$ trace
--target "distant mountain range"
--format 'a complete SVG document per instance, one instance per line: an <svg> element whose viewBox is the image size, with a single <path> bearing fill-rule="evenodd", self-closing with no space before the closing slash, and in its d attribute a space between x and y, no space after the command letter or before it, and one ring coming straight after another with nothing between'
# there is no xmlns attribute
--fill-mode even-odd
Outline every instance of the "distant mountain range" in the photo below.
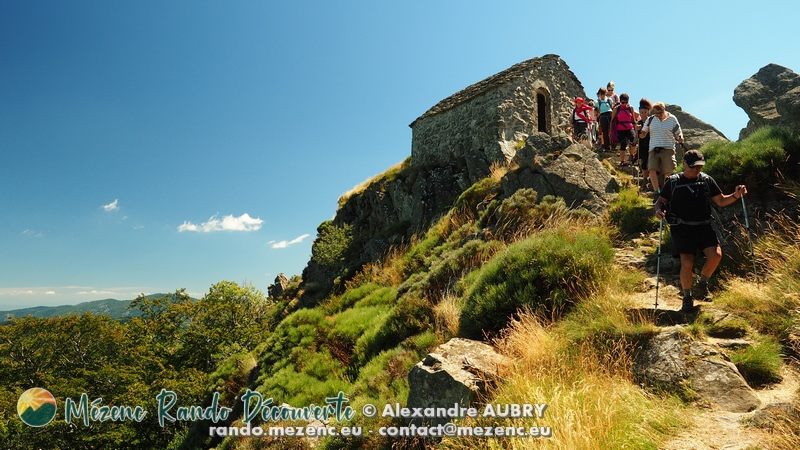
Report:
<svg viewBox="0 0 800 450"><path fill-rule="evenodd" d="M42 306L5 311L0 311L0 323L8 321L10 317L17 318L31 316L39 318L49 318L65 316L71 314L79 314L88 313L108 315L112 318L122 320L128 319L139 315L139 311L127 310L132 300L103 299L94 301L80 303L75 305ZM165 297L168 294L153 294L146 297L151 298Z"/></svg>

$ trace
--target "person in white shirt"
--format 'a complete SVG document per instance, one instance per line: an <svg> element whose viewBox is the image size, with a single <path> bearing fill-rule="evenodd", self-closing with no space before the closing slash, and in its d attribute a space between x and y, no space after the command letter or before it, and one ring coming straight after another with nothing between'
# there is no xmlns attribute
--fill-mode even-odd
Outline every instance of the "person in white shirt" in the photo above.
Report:
<svg viewBox="0 0 800 450"><path fill-rule="evenodd" d="M648 157L648 166L651 184L656 193L660 193L659 175L663 180L670 176L678 165L675 156L676 142L683 144L684 138L681 127L677 118L673 115L667 112L663 102L656 102L652 109L652 116L643 124L638 137L643 138L649 133L650 139Z"/></svg>

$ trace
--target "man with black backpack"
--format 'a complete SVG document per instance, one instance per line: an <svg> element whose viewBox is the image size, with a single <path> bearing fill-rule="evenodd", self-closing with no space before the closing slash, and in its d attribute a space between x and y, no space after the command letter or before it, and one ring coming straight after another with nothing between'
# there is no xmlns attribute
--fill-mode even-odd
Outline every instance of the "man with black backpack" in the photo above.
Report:
<svg viewBox="0 0 800 450"><path fill-rule="evenodd" d="M711 200L720 207L726 207L738 201L747 191L745 185L736 186L734 194L724 195L714 179L701 171L705 163L703 154L695 149L685 153L683 160L684 172L674 174L666 179L655 205L655 217L669 222L673 241L674 253L679 254L681 262L680 280L683 291L683 299L681 312L687 313L693 311L694 306L692 293L694 257L697 250L702 251L706 258L697 287L698 298L708 299L708 279L714 272L722 259L722 252L716 233L711 225Z"/></svg>

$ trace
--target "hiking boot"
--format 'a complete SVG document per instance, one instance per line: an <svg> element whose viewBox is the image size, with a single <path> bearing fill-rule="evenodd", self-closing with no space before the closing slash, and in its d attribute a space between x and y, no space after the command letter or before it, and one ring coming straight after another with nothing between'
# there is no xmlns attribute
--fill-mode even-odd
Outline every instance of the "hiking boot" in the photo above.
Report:
<svg viewBox="0 0 800 450"><path fill-rule="evenodd" d="M712 298L708 288L707 282L703 281L698 282L694 290L694 298L698 300L711 302Z"/></svg>
<svg viewBox="0 0 800 450"><path fill-rule="evenodd" d="M682 303L682 307L679 312L686 314L694 312L694 307L693 300L691 296L686 296L685 298L684 296Z"/></svg>

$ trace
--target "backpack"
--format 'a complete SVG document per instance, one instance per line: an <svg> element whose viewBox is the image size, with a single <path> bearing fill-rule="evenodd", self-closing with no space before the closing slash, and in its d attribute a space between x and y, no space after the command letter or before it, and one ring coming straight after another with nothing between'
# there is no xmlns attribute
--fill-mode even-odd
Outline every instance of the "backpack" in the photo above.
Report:
<svg viewBox="0 0 800 450"><path fill-rule="evenodd" d="M595 108L598 112L601 111L601 106L604 104L608 106L610 112L613 108L609 98L604 99L606 100L602 100L598 98L597 101Z"/></svg>
<svg viewBox="0 0 800 450"><path fill-rule="evenodd" d="M616 123L615 130L628 130L634 128L634 122L633 120L634 116L633 107L629 105L625 108L621 105L617 108L617 113L615 117ZM629 126L623 124L630 124L630 128L618 128L621 126ZM621 114L624 112L625 114ZM627 118L625 117L627 114Z"/></svg>
<svg viewBox="0 0 800 450"><path fill-rule="evenodd" d="M710 194L711 187L710 184L711 177L706 173L700 172L696 181L689 183L678 185L681 173L671 174L666 181L672 181L672 187L669 201L666 205L667 209L666 214L667 223L674 225L678 224L693 225L702 225L712 223L711 219L700 221L686 221L680 218L677 213L673 210L673 205L675 197L675 192L678 188L687 189L692 193L699 192L705 197L704 205L708 209L710 218L712 212ZM697 206L695 205L686 205L689 206Z"/></svg>

